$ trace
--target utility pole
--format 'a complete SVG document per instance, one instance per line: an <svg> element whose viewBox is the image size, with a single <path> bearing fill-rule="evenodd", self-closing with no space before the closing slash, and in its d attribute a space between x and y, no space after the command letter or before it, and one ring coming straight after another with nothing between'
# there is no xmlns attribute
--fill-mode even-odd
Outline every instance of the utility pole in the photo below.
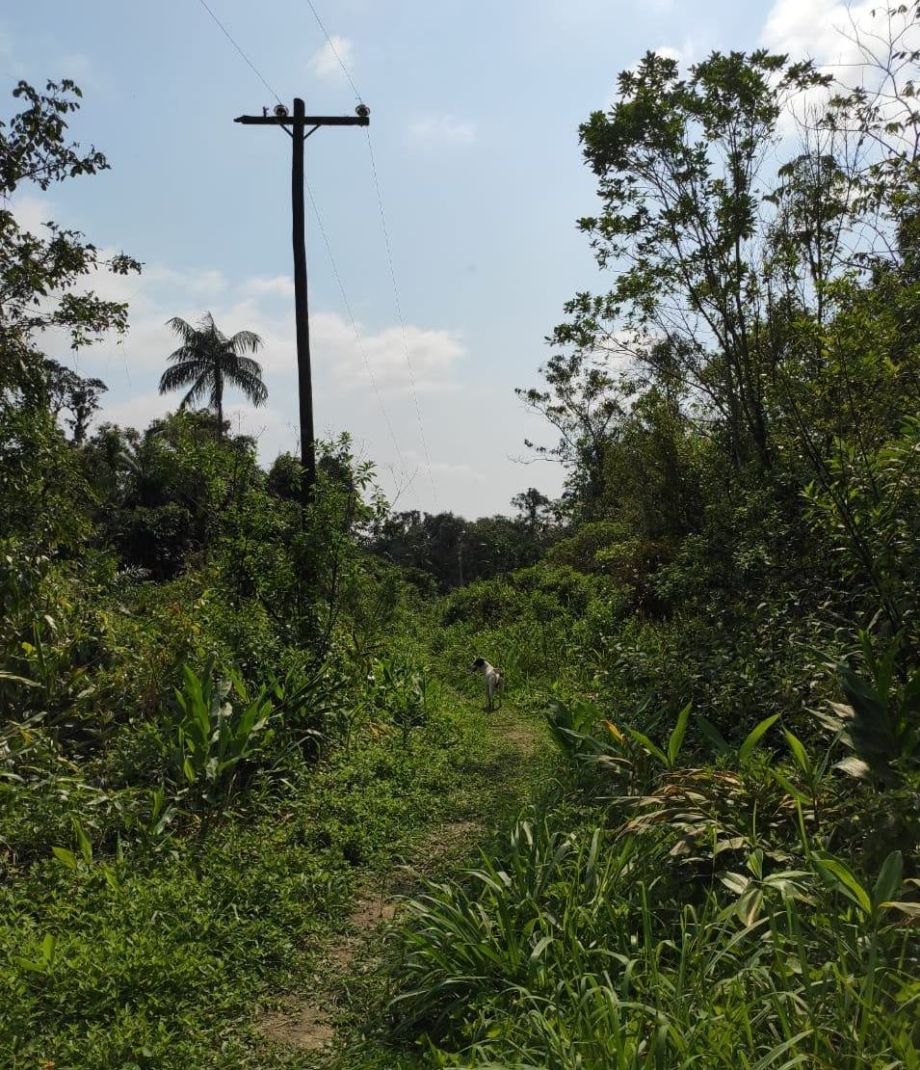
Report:
<svg viewBox="0 0 920 1070"><path fill-rule="evenodd" d="M240 115L233 121L248 125L279 126L292 137L292 235L294 270L295 307L301 454L301 460L304 471L303 499L305 504L310 500L316 480L316 468L309 327L307 273L305 241L304 180L304 141L322 126L368 126L370 112L366 105L358 104L355 116L306 116L304 99L294 98L293 116L283 104L278 104L269 115L267 107L261 116Z"/></svg>

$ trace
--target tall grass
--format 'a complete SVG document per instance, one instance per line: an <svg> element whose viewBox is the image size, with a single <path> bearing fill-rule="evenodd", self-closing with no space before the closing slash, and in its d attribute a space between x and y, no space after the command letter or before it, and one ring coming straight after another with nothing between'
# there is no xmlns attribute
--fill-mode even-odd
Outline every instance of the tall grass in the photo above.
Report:
<svg viewBox="0 0 920 1070"><path fill-rule="evenodd" d="M858 797L787 730L788 760L771 749L776 716L763 719L735 750L720 740L720 765L679 766L691 713L686 707L661 745L640 731L605 720L595 702L553 703L549 717L554 740L575 774L577 790L547 806L541 819L520 822L503 849L453 883L434 885L409 904L397 996L392 1006L397 1032L429 1038L437 1065L565 1070L736 1070L784 1070L799 1066L829 1070L920 1068L920 905L915 901L918 882L905 877L901 850L890 850L867 876L863 865L831 852L859 806L884 805L884 798L864 784Z"/></svg>
<svg viewBox="0 0 920 1070"><path fill-rule="evenodd" d="M724 890L678 880L666 841L597 828L564 833L547 822L518 824L502 861L487 860L460 883L436 886L410 904L402 977L406 988L393 1004L399 1030L426 1031L440 1047L443 1065L547 1067L562 1070L628 1070L699 1067L762 1070L804 1066L839 1069L920 1066L920 981L916 932L887 917L863 913L845 894L829 889L817 864L760 882L759 910L745 914Z"/></svg>

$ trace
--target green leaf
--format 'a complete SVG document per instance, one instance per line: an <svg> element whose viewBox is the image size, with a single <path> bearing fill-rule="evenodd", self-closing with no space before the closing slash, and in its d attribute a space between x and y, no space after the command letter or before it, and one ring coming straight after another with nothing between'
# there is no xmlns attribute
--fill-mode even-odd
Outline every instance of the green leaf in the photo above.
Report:
<svg viewBox="0 0 920 1070"><path fill-rule="evenodd" d="M636 729L627 726L627 731L631 737L643 747L648 753L654 756L667 768L669 764L668 758L664 751L647 736Z"/></svg>
<svg viewBox="0 0 920 1070"><path fill-rule="evenodd" d="M46 934L42 942L42 957L46 964L50 965L53 961L57 943L57 936L50 934Z"/></svg>
<svg viewBox="0 0 920 1070"><path fill-rule="evenodd" d="M820 876L830 885L837 888L853 902L865 915L871 915L873 911L872 901L868 893L850 869L843 862L834 858L826 857L815 860L815 865Z"/></svg>
<svg viewBox="0 0 920 1070"><path fill-rule="evenodd" d="M1 670L0 671L0 682L5 682L16 683L28 687L36 688L40 686L36 681L29 679Z"/></svg>
<svg viewBox="0 0 920 1070"><path fill-rule="evenodd" d="M739 873L735 872L730 872L725 874L720 878L723 885L727 888L734 894L739 896L745 893L750 883L750 879Z"/></svg>
<svg viewBox="0 0 920 1070"><path fill-rule="evenodd" d="M691 704L689 703L680 711L676 725L669 738L668 745L668 763L672 768L675 764L682 745L690 715L691 708Z"/></svg>
<svg viewBox="0 0 920 1070"><path fill-rule="evenodd" d="M797 801L803 804L810 804L812 801L809 796L804 793L798 788L785 776L776 770L772 770L772 776L788 795Z"/></svg>
<svg viewBox="0 0 920 1070"><path fill-rule="evenodd" d="M801 770L806 776L810 777L812 773L813 765L805 747L801 741L790 731L784 728L783 733L794 759Z"/></svg>
<svg viewBox="0 0 920 1070"><path fill-rule="evenodd" d="M16 955L14 960L20 967L34 973L41 974L47 973L47 964L43 962L28 959L22 956Z"/></svg>
<svg viewBox="0 0 920 1070"><path fill-rule="evenodd" d="M774 714L761 721L748 735L743 742L738 752L739 761L742 765L748 762L754 750L762 738L773 724L779 719L780 714Z"/></svg>
<svg viewBox="0 0 920 1070"><path fill-rule="evenodd" d="M57 859L69 868L75 870L77 866L77 860L73 851L60 847L52 847L52 853Z"/></svg>
<svg viewBox="0 0 920 1070"><path fill-rule="evenodd" d="M873 890L873 901L877 908L884 901L890 901L900 891L903 868L903 855L898 849L888 855L883 863Z"/></svg>
<svg viewBox="0 0 920 1070"><path fill-rule="evenodd" d="M746 926L750 926L758 919L763 903L764 898L763 893L759 888L753 887L739 901L737 907L740 916Z"/></svg>
<svg viewBox="0 0 920 1070"><path fill-rule="evenodd" d="M714 746L718 754L722 755L730 753L731 749L724 737L720 732L706 717L698 714L696 720L697 724L704 735Z"/></svg>
<svg viewBox="0 0 920 1070"><path fill-rule="evenodd" d="M93 852L91 843L79 821L74 818L73 825L74 831L80 853L84 861L88 864L92 863Z"/></svg>
<svg viewBox="0 0 920 1070"><path fill-rule="evenodd" d="M553 941L553 936L545 936L538 941L529 958L533 961L541 957L543 952Z"/></svg>

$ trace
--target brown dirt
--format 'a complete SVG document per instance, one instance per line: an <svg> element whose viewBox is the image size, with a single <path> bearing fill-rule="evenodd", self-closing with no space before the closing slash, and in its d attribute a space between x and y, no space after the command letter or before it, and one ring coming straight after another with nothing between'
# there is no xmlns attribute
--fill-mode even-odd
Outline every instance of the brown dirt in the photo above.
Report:
<svg viewBox="0 0 920 1070"><path fill-rule="evenodd" d="M280 1009L265 1016L260 1023L260 1028L268 1039L280 1044L305 1050L318 1051L330 1045L335 1035L332 1025L319 1008L310 1003L296 1004L292 1002L288 1007Z"/></svg>
<svg viewBox="0 0 920 1070"><path fill-rule="evenodd" d="M483 832L482 825L469 819L445 824L434 829L425 839L420 849L420 853L426 858L446 856L456 853L474 834Z"/></svg>
<svg viewBox="0 0 920 1070"><path fill-rule="evenodd" d="M315 1051L328 1047L334 1039L335 1032L331 1022L330 1010L311 997L302 1000L292 999L286 1007L265 1016L260 1024L261 1029L268 1039L286 1046ZM351 966L365 937L384 923L392 920L396 912L396 903L384 895L368 893L359 898L349 919L349 932L337 938L326 947L324 957L328 965L334 968L336 973L343 973Z"/></svg>

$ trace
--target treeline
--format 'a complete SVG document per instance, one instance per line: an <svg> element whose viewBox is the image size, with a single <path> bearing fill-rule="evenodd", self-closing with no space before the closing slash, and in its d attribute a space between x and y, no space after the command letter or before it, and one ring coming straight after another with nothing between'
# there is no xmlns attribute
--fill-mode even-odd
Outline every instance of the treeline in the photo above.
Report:
<svg viewBox="0 0 920 1070"><path fill-rule="evenodd" d="M407 570L433 577L438 592L442 593L480 579L487 579L536 563L558 535L559 527L553 503L535 487L513 497L511 504L517 512L514 518L500 515L469 521L450 512L423 514L418 511L390 512L379 519L370 532L370 547L377 554Z"/></svg>
<svg viewBox="0 0 920 1070"><path fill-rule="evenodd" d="M812 66L765 53L713 55L682 76L674 60L652 54L620 77L618 100L608 113L596 113L580 128L585 160L598 179L599 213L579 223L615 284L607 293L579 293L566 306L567 317L554 331L544 386L518 392L560 432L557 445L540 450L567 466L564 500L573 563L620 578L626 565L639 581L641 609L651 617L695 614L706 628L720 621L732 646L760 619L794 646L805 621L821 621L828 630L867 628L884 643L897 643L902 666L917 658L917 575L920 525L920 371L917 326L917 115L911 94L914 54L897 48L879 69L867 63L865 78L891 78L898 91L848 90ZM789 124L802 100L812 103L799 127ZM911 12L892 12L887 19L914 25Z"/></svg>
<svg viewBox="0 0 920 1070"><path fill-rule="evenodd" d="M861 59L838 80L814 66L764 52L713 54L682 72L675 60L652 53L620 75L615 103L580 127L585 161L597 179L597 210L579 222L610 282L605 292L576 294L555 331L542 385L518 392L559 434L541 453L566 466L558 538L535 566L453 591L443 601L437 646L450 661L475 648L503 667L521 705L545 714L565 769L501 847L458 880L439 884L412 903L397 974L400 1028L437 1046L439 1065L582 1068L909 1067L918 1061L920 700L920 335L920 111L916 103L920 6L913 4L851 14L850 40Z"/></svg>

